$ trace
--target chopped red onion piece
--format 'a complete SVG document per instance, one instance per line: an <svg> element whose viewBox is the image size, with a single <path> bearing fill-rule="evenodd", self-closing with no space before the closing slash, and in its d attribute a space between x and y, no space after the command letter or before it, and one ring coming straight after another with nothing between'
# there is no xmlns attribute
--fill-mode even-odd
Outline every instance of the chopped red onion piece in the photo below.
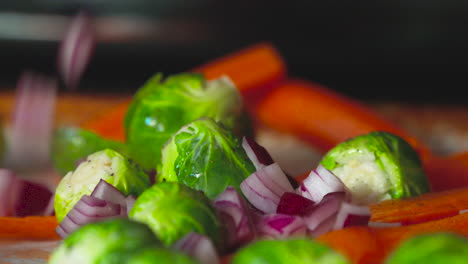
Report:
<svg viewBox="0 0 468 264"><path fill-rule="evenodd" d="M54 194L53 194L44 210L42 214L44 216L51 216L55 215L54 202Z"/></svg>
<svg viewBox="0 0 468 264"><path fill-rule="evenodd" d="M129 195L129 196L125 198L125 202L126 214L128 217L129 213L133 207L136 200L136 197L132 195Z"/></svg>
<svg viewBox="0 0 468 264"><path fill-rule="evenodd" d="M367 226L369 222L371 213L369 207L365 206L355 205L347 202L343 202L338 212L336 221L333 229L336 230L344 228L350 226L362 225Z"/></svg>
<svg viewBox="0 0 468 264"><path fill-rule="evenodd" d="M0 217L9 216L14 216L15 212L15 206L20 194L22 187L22 182L16 175L13 171L5 169L0 169Z"/></svg>
<svg viewBox="0 0 468 264"><path fill-rule="evenodd" d="M25 166L27 163L29 167L37 165L40 166L46 165L49 161L50 145L54 119L54 112L57 86L55 81L33 73L24 72L17 84L11 129L8 139L8 150L5 158L5 162L8 166L13 168Z"/></svg>
<svg viewBox="0 0 468 264"><path fill-rule="evenodd" d="M126 212L126 209L117 204L110 202L91 196L83 195L81 198L69 212L59 225L56 230L56 232L61 238L65 238L71 233L82 226L92 222L96 222L111 218L118 217L122 217L122 211Z"/></svg>
<svg viewBox="0 0 468 264"><path fill-rule="evenodd" d="M249 158L252 162L256 168L258 170L266 166L274 163L273 159L265 148L257 143L256 141L252 139L247 137L243 137L242 146L244 149Z"/></svg>
<svg viewBox="0 0 468 264"><path fill-rule="evenodd" d="M35 215L40 215L44 213L49 204L51 199L53 199L53 193L49 188L44 185L34 182L27 180L21 180L22 182L20 192L17 199L15 209L15 216L21 217Z"/></svg>
<svg viewBox="0 0 468 264"><path fill-rule="evenodd" d="M270 214L266 215L263 215L256 218L257 235L263 238L280 239L295 236L305 236L307 231L307 226L306 226L302 217L298 216L282 214Z"/></svg>
<svg viewBox="0 0 468 264"><path fill-rule="evenodd" d="M101 178L99 182L94 189L91 194L91 196L110 202L117 204L119 204L122 206L126 206L125 195L112 185L102 179Z"/></svg>
<svg viewBox="0 0 468 264"><path fill-rule="evenodd" d="M329 193L323 197L322 201L314 206L310 207L304 216L304 220L309 230L313 231L320 226L320 224L330 217L337 214L338 210L339 210L341 205L345 198L345 192L336 192L334 193Z"/></svg>
<svg viewBox="0 0 468 264"><path fill-rule="evenodd" d="M398 222L373 222L369 221L368 224L369 227L379 228L392 227L398 227L402 226L402 223Z"/></svg>
<svg viewBox="0 0 468 264"><path fill-rule="evenodd" d="M207 237L203 235L199 234L195 232L190 232L179 240L173 245L173 248L181 251L196 259L202 263L218 264L220 261L219 256L211 240Z"/></svg>
<svg viewBox="0 0 468 264"><path fill-rule="evenodd" d="M226 246L230 249L232 249L247 243L253 239L255 234L253 224L250 215L250 208L244 199L233 186L228 186L225 191L218 195L214 200L213 204L220 216L221 220L224 224L227 230Z"/></svg>
<svg viewBox="0 0 468 264"><path fill-rule="evenodd" d="M322 221L321 223L312 230L308 229L308 236L314 238L318 237L322 235L331 231L332 230L336 220L336 213L335 213Z"/></svg>
<svg viewBox="0 0 468 264"><path fill-rule="evenodd" d="M285 174L277 164L273 163L257 171L244 180L241 184L240 187L244 195L253 206L265 213L272 213L276 212L277 206L283 193L293 191L293 189Z"/></svg>
<svg viewBox="0 0 468 264"><path fill-rule="evenodd" d="M76 88L83 73L84 73L85 69L91 58L95 45L95 35L92 18L84 12L81 12L74 18L65 34L59 50L58 59L58 68L66 86L70 89Z"/></svg>
<svg viewBox="0 0 468 264"><path fill-rule="evenodd" d="M281 197L276 212L279 213L293 215L298 215L303 216L306 212L309 207L315 205L315 203L311 200L292 192L285 192Z"/></svg>
<svg viewBox="0 0 468 264"><path fill-rule="evenodd" d="M317 203L321 201L321 200L326 194L336 192L342 192L349 193L347 189L340 179L331 172L321 165L319 165L317 169L311 171L308 177L304 180L299 188L298 192L303 196Z"/></svg>
<svg viewBox="0 0 468 264"><path fill-rule="evenodd" d="M467 213L468 211L468 209L463 209L465 210L461 210L460 209L459 214Z"/></svg>

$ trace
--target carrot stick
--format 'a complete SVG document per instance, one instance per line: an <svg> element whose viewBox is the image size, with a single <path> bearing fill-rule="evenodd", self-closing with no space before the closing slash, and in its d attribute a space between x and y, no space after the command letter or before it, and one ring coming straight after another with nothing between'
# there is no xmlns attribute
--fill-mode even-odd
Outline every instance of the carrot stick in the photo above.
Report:
<svg viewBox="0 0 468 264"><path fill-rule="evenodd" d="M221 58L201 66L192 70L194 72L200 72L204 74L207 80L212 80L220 77L226 74L235 83L241 94L245 98L247 109L250 104L254 104L271 88L273 83L284 78L286 73L285 66L282 59L273 46L267 43L260 43ZM127 108L130 102L124 102L116 107L83 124L82 127L93 131L106 138L123 141L125 138L125 134L123 124Z"/></svg>
<svg viewBox="0 0 468 264"><path fill-rule="evenodd" d="M452 156L446 157L431 157L424 160L423 161L425 172L431 184L432 191L441 191L464 187L468 187L468 152L463 153L459 153Z"/></svg>
<svg viewBox="0 0 468 264"><path fill-rule="evenodd" d="M468 212L439 220L418 224L400 227L382 228L358 227L352 227L327 233L317 238L318 241L328 245L348 257L351 262L357 264L371 264L382 263L385 259L399 244L413 236L429 233L442 232L452 232L463 235L468 236Z"/></svg>
<svg viewBox="0 0 468 264"><path fill-rule="evenodd" d="M468 188L461 188L448 191L424 194L418 197L401 200L389 200L370 205L371 215L371 221L376 222L399 222L405 225L430 221L452 216L458 215L460 210L468 209Z"/></svg>
<svg viewBox="0 0 468 264"><path fill-rule="evenodd" d="M43 239L41 240L50 239L60 239L58 235L56 234L55 229L58 225L57 221L55 216L31 216L29 217L0 217L0 239Z"/></svg>
<svg viewBox="0 0 468 264"><path fill-rule="evenodd" d="M351 99L340 95L324 87L314 83L298 80L287 80L278 85L259 105L256 111L256 115L260 122L276 130L293 134L312 144L325 152L341 142L353 137L375 131L386 131L401 136L420 152L426 153L428 148L394 124L379 116L368 108Z"/></svg>

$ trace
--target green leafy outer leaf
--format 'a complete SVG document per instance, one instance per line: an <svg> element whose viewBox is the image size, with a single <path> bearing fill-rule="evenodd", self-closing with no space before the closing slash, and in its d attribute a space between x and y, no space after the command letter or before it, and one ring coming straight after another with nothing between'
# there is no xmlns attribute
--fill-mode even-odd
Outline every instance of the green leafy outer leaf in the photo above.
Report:
<svg viewBox="0 0 468 264"><path fill-rule="evenodd" d="M164 243L168 247L191 231L206 235L211 238L215 245L220 245L220 233L221 227L214 209L211 204L210 200L201 192L190 188L182 184L174 183L164 182L153 185L139 196L129 214L130 218L147 224Z"/></svg>
<svg viewBox="0 0 468 264"><path fill-rule="evenodd" d="M105 149L92 154L88 156L86 161L82 162L75 171L68 173L61 181L56 189L54 205L57 219L60 222L73 207L83 195L90 195L93 190L98 183L102 179L112 185L120 191L126 196L131 195L137 196L151 185L148 175L143 172L140 167L127 157L111 149Z"/></svg>
<svg viewBox="0 0 468 264"><path fill-rule="evenodd" d="M139 251L132 255L126 262L128 264L156 264L154 263L163 264L199 264L199 262L190 257L184 253L169 249L145 249L140 251Z"/></svg>
<svg viewBox="0 0 468 264"><path fill-rule="evenodd" d="M309 239L297 239L279 240L267 240L257 241L239 250L233 258L232 264L242 264L246 263L253 264L281 264L285 263L306 264L345 264L350 263L340 254L326 246L313 241Z"/></svg>
<svg viewBox="0 0 468 264"><path fill-rule="evenodd" d="M185 126L173 136L163 150L162 155L162 165L159 169L158 181L178 181L183 183L192 188L203 191L209 198L213 198L226 189L227 186L233 186L239 189L240 183L248 176L255 172L255 168L242 147L239 139L232 133L220 124L209 118L201 118Z"/></svg>
<svg viewBox="0 0 468 264"><path fill-rule="evenodd" d="M199 74L184 73L172 76L161 82L161 75L157 75L148 81L136 94L125 117L125 128L130 156L133 158L147 170L156 168L160 158L162 148L172 135L184 125L200 117L206 116L222 122L230 128L238 126L242 117L242 100L235 86L227 78L223 78L205 83L204 77Z"/></svg>
<svg viewBox="0 0 468 264"><path fill-rule="evenodd" d="M75 231L66 238L52 254L50 259L49 264L78 263L94 264L109 263L106 259L112 258L112 256L118 256L125 252L133 252L145 247L160 248L164 246L145 224L125 219L111 219L86 225Z"/></svg>
<svg viewBox="0 0 468 264"><path fill-rule="evenodd" d="M68 127L62 127L54 132L52 143L52 149L51 158L54 168L63 176L70 171L73 171L76 166L77 162L93 153L106 148L114 149L122 153L127 153L125 144L115 141L103 139L98 135L90 131L78 128Z"/></svg>
<svg viewBox="0 0 468 264"><path fill-rule="evenodd" d="M468 262L468 239L461 235L450 233L435 233L431 234L418 235L406 241L390 255L386 263L391 264L412 264L416 263L435 264L463 264Z"/></svg>
<svg viewBox="0 0 468 264"><path fill-rule="evenodd" d="M379 180L383 182L387 185L387 190L382 193L372 193L371 202L377 202L386 199L393 198L393 199L417 196L430 190L429 183L424 173L421 161L415 150L403 139L395 135L385 132L371 132L371 133L353 138L339 144L328 152L321 161L322 165L333 172L347 184L343 170L347 166L346 168L358 167L357 165L367 162L368 168L374 167L379 168L381 172L372 176L368 171L362 171L362 182L374 180ZM383 179L372 179L372 177L383 177Z"/></svg>

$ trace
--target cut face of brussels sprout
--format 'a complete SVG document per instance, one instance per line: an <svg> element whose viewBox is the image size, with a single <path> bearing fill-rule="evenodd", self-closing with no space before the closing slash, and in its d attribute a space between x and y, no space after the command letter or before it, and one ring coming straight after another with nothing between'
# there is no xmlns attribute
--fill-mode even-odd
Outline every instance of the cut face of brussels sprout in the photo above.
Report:
<svg viewBox="0 0 468 264"><path fill-rule="evenodd" d="M86 160L78 165L75 171L68 173L60 182L56 190L54 205L57 219L59 223L83 195L90 195L93 190L99 182L102 179L116 188L126 196L131 195L137 196L150 186L150 181L148 176L133 162L123 155L111 149L106 149L89 155Z"/></svg>
<svg viewBox="0 0 468 264"><path fill-rule="evenodd" d="M301 264L345 264L350 263L340 254L326 246L318 243L306 238L302 239L274 240L268 240L258 241L246 246L237 252L233 259L232 264L242 264L246 263L253 264L265 264L263 263L274 264L292 263Z"/></svg>
<svg viewBox="0 0 468 264"><path fill-rule="evenodd" d="M468 239L461 235L450 233L435 233L433 234L426 234L417 236L410 239L405 242L391 254L386 263L389 264L409 264L415 263L438 264L443 264L447 263L454 264L463 264L468 262Z"/></svg>
<svg viewBox="0 0 468 264"><path fill-rule="evenodd" d="M108 148L116 150L122 153L126 153L126 146L122 143L104 139L92 132L77 128L68 127L64 127L55 131L52 141L52 157L51 157L54 167L62 176L71 171L73 171L79 161L85 158L89 155L95 152Z"/></svg>
<svg viewBox="0 0 468 264"><path fill-rule="evenodd" d="M232 129L244 124L239 122L242 118L242 100L236 88L228 78L222 78L206 82L202 75L186 73L172 76L161 82L161 75L155 76L142 87L135 96L125 118L125 127L130 156L146 169L154 169L160 161L161 150L170 137L183 126L201 117L209 117L222 122Z"/></svg>
<svg viewBox="0 0 468 264"><path fill-rule="evenodd" d="M353 199L353 203L362 204L366 204L375 203L384 200L410 197L419 195L429 191L429 184L423 170L419 157L413 148L405 141L401 138L392 134L385 132L373 132L368 134L359 136L341 143L327 153L322 159L321 164L332 172L343 181L347 188L351 191Z"/></svg>
<svg viewBox="0 0 468 264"><path fill-rule="evenodd" d="M208 236L218 246L220 242L220 224L210 200L201 192L190 188L182 184L174 183L165 182L153 185L139 196L129 214L130 218L147 224L154 232L167 246L171 245L179 239L191 231Z"/></svg>
<svg viewBox="0 0 468 264"><path fill-rule="evenodd" d="M201 118L186 125L173 136L163 150L162 155L162 164L158 171L158 181L178 181L192 188L203 191L208 197L212 199L222 192L229 186L233 186L239 190L240 183L256 170L253 164L248 157L239 140L228 130L212 119L208 118Z"/></svg>
<svg viewBox="0 0 468 264"><path fill-rule="evenodd" d="M108 262L108 259L117 256L122 256L146 247L161 248L162 244L145 224L140 223L126 219L113 219L86 225L76 231L66 238L52 254L50 258L49 264L81 264L85 263L89 264L114 263L122 263L120 262Z"/></svg>
<svg viewBox="0 0 468 264"><path fill-rule="evenodd" d="M145 249L140 251L139 251L132 255L126 262L128 264L152 264L156 263L161 264L199 264L199 262L190 257L184 253L169 249Z"/></svg>

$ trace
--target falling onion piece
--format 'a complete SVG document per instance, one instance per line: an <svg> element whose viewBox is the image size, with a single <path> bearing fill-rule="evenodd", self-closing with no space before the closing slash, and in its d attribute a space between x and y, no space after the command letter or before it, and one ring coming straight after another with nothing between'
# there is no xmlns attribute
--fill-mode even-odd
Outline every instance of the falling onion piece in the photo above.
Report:
<svg viewBox="0 0 468 264"><path fill-rule="evenodd" d="M468 209L464 209L466 210L461 210L460 209L459 214L468 213Z"/></svg>
<svg viewBox="0 0 468 264"><path fill-rule="evenodd" d="M223 222L227 232L226 245L229 249L235 248L251 241L255 237L254 228L250 214L250 208L244 199L233 186L228 186L225 191L216 197L213 204Z"/></svg>
<svg viewBox="0 0 468 264"><path fill-rule="evenodd" d="M317 203L321 201L324 196L329 193L338 192L347 192L347 190L343 183L332 173L328 170L323 167L324 166L319 166L316 170L312 170L307 178L303 181L297 191L305 197Z"/></svg>
<svg viewBox="0 0 468 264"><path fill-rule="evenodd" d="M19 178L15 174L13 171L5 169L0 169L0 217L9 216L14 216L15 205L18 198L21 187L21 182Z"/></svg>
<svg viewBox="0 0 468 264"><path fill-rule="evenodd" d="M335 224L333 228L335 230L341 229L350 226L362 225L367 227L370 219L370 210L368 206L364 206L352 204L347 202L343 202L338 212Z"/></svg>
<svg viewBox="0 0 468 264"><path fill-rule="evenodd" d="M284 214L268 214L266 215L259 215L256 219L257 235L262 238L279 239L296 236L305 236L307 231L307 227L304 222L303 218L299 216L288 215Z"/></svg>
<svg viewBox="0 0 468 264"><path fill-rule="evenodd" d="M336 192L334 193L330 193L324 196L321 202L312 207L309 208L304 217L305 222L309 230L313 231L320 226L320 224L330 217L332 217L337 214L338 211L345 198L345 192Z"/></svg>
<svg viewBox="0 0 468 264"><path fill-rule="evenodd" d="M60 47L58 57L58 69L66 86L70 89L75 89L78 85L80 79L85 70L86 67L90 60L95 47L95 35L92 18L86 12L82 12L73 18L65 34Z"/></svg>
<svg viewBox="0 0 468 264"><path fill-rule="evenodd" d="M220 261L219 256L212 241L207 237L203 235L199 234L195 232L190 232L177 241L173 246L174 249L179 250L184 252L190 256L196 259L202 263L218 264Z"/></svg>
<svg viewBox="0 0 468 264"><path fill-rule="evenodd" d="M31 72L24 72L17 83L11 129L7 141L8 147L4 163L13 168L24 166L26 163L30 166L41 166L47 164L49 160L50 144L53 125L57 86L56 81Z"/></svg>
<svg viewBox="0 0 468 264"><path fill-rule="evenodd" d="M281 197L280 201L277 208L277 213L280 213L292 215L298 215L303 216L306 212L308 208L315 205L315 203L311 200L304 197L298 194L290 192L285 192Z"/></svg>
<svg viewBox="0 0 468 264"><path fill-rule="evenodd" d="M276 162L255 172L244 180L241 184L240 187L243 193L250 203L259 210L265 213L275 213L281 197L285 192L292 192L294 191L286 176Z"/></svg>
<svg viewBox="0 0 468 264"><path fill-rule="evenodd" d="M258 170L266 166L274 163L274 162L267 150L252 139L248 137L243 137L242 143L242 147L243 147L246 153L256 168Z"/></svg>

